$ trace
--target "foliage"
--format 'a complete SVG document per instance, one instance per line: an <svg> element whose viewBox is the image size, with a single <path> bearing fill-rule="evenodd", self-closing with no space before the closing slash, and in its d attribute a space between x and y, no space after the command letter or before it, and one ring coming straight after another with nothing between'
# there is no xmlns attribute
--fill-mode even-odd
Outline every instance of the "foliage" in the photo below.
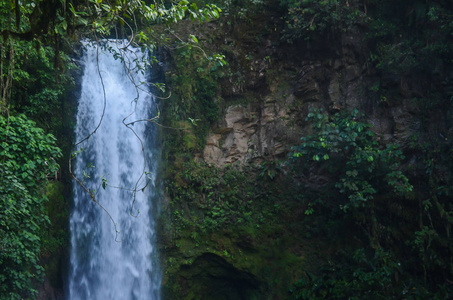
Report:
<svg viewBox="0 0 453 300"><path fill-rule="evenodd" d="M451 41L453 21L453 7L451 1L370 1L370 10L371 21L367 36L369 44L373 46L370 59L381 74L380 94L394 101L399 96L390 96L386 90L395 90L394 85L407 84L405 93L409 94L415 105L419 108L420 128L410 139L409 151L417 154L416 160L410 167L418 183L417 192L418 217L414 218L417 210L408 205L404 206L404 211L412 211L413 215L408 240L404 243L411 248L411 259L417 262L419 268L408 268L414 275L413 281L421 280L415 298L444 298L446 294L451 293L451 285L443 279L450 277L453 270L449 256L453 248L450 235L450 229L452 225L451 187L453 182L451 158L451 122L453 91L450 71L452 66L453 48Z"/></svg>
<svg viewBox="0 0 453 300"><path fill-rule="evenodd" d="M404 167L402 152L395 146L390 144L385 148L377 143L369 125L359 122L357 112L350 114L336 114L330 117L313 109L307 118L313 123L313 133L301 139L302 143L293 151L294 172L305 182L306 228L314 234L326 235L330 244L346 245L340 251L330 255L323 263L325 270L321 269L301 280L293 289L295 299L328 298L338 299L348 297L396 297L407 296L416 299L448 297L452 290L444 279L451 271L450 259L442 253L448 253L453 248L449 238L449 228L453 220L446 216L451 213L448 188L444 190L445 184L451 181L451 177L440 179L431 173L426 180L429 184L418 184L416 194L402 171ZM329 181L320 187L313 184L313 180L322 175L327 176Z"/></svg>
<svg viewBox="0 0 453 300"><path fill-rule="evenodd" d="M375 195L381 194L385 191L399 195L412 191L412 187L406 178L398 168L400 163L404 157L398 147L390 144L385 149L381 149L368 124L357 121L358 111L354 110L350 115L341 114L337 113L330 118L321 111L313 110L308 114L307 121L312 121L314 134L301 138L302 143L298 147L294 147L292 155L294 160L303 158L304 169L313 162L317 164L324 163L323 169L334 176L335 188L347 198L337 198L335 202L345 212L350 208L360 208L372 206ZM320 205L331 206L325 202ZM387 190L381 190L387 185Z"/></svg>
<svg viewBox="0 0 453 300"><path fill-rule="evenodd" d="M223 170L204 164L191 161L184 164L180 173L176 173L175 180L167 185L167 190L172 198L173 212L172 218L177 232L188 226L203 232L214 232L229 226L250 227L259 228L278 211L277 198L272 191L257 183L255 178L249 176L247 172L237 170L233 168L227 168ZM180 209L188 203L191 207L190 211ZM260 192L256 192L258 184L260 188ZM257 206L261 207L261 210L256 210Z"/></svg>
<svg viewBox="0 0 453 300"><path fill-rule="evenodd" d="M414 257L418 259L421 270L420 277L431 284L439 283L440 290L446 289L451 293L450 284L444 284L444 278L449 278L453 272L453 267L451 263L451 256L446 253L451 253L453 246L451 235L451 228L453 224L453 209L452 200L453 175L451 171L453 167L453 132L449 123L444 124L440 122L432 121L426 125L427 129L413 135L409 151L415 151L418 155L417 163L411 166L412 170L419 181L417 197L419 208L418 226L414 228L414 235L406 243L414 253ZM444 106L444 117L451 121L452 107ZM430 290L425 287L427 293Z"/></svg>
<svg viewBox="0 0 453 300"><path fill-rule="evenodd" d="M211 125L217 121L220 115L220 104L221 98L218 97L219 87L218 80L223 74L222 67L227 65L222 56L216 55L208 56L195 44L183 44L175 53L174 61L176 72L167 79L168 85L175 94L167 100L161 102L164 117L162 121L164 125L181 130L176 131L173 129L166 130L166 139L168 144L171 144L172 152L168 155L172 155L182 149L186 152L196 150L200 151L204 146L206 136Z"/></svg>
<svg viewBox="0 0 453 300"><path fill-rule="evenodd" d="M71 133L66 132L68 120L72 116L67 92L72 83L69 73L74 65L67 53L72 51L73 40L79 41L80 36L88 37L97 42L106 37L127 38L124 51L111 52L123 59L129 45L138 45L152 49L157 39L152 30L146 27L156 24L168 25L186 18L203 23L219 17L220 9L214 4L199 6L186 0L178 1L158 1L48 0L0 1L0 27L2 43L0 43L0 97L2 145L0 169L1 173L0 231L2 238L0 246L1 251L0 298L35 298L30 282L41 277L42 270L37 261L55 254L67 241L67 237L63 231L66 227L64 221L67 217L61 184L55 183L47 191L51 202L45 203L47 176L53 176L62 153L54 147L55 139L50 135L46 135L25 117L16 115L24 113L41 127L59 134L60 142L66 149L71 142ZM209 95L201 99L205 105L210 105ZM223 64L223 59L218 55L212 59ZM49 227L47 213L55 224ZM210 87L206 87L207 95Z"/></svg>
<svg viewBox="0 0 453 300"><path fill-rule="evenodd" d="M40 127L55 131L57 128L61 128L63 121L61 115L64 108L62 104L65 93L74 83L69 72L76 67L68 56L61 52L56 53L51 47L47 46L36 49L31 42L25 41L16 41L9 46L14 49L15 63L12 82L13 86L11 96L13 100L10 104L11 112L24 113L30 118L36 121Z"/></svg>
<svg viewBox="0 0 453 300"><path fill-rule="evenodd" d="M364 43L369 50L368 67L376 67L380 74L380 82L376 87L380 94L380 99L387 101L396 101L399 97L395 91L395 84L417 81L419 84L406 88L415 96L430 94L420 102L426 107L422 109L426 112L434 107L447 105L453 95L450 70L452 66L453 46L451 42L451 33L453 29L453 9L451 1L441 0L430 1L416 0L395 1L391 0L372 0L366 1L332 0L321 1L305 0L280 0L281 5L288 11L285 16L286 26L283 32L282 39L292 43L302 39L316 41L325 49L325 39L329 40L330 50L338 53L339 43L332 43L332 40L340 39L343 33L356 36L357 34L365 36ZM447 94L439 93L443 89Z"/></svg>
<svg viewBox="0 0 453 300"><path fill-rule="evenodd" d="M352 256L344 256L344 260L341 264L331 263L320 270L319 274L312 274L306 271L306 276L294 284L294 286L290 289L291 299L363 299L364 297L371 299L388 298L389 292L392 292L392 284L397 273L400 263L396 262L391 256L391 254L380 250L375 251L374 256L368 258L364 249L357 249Z"/></svg>
<svg viewBox="0 0 453 300"><path fill-rule="evenodd" d="M63 36L71 33L78 29L93 30L100 34L108 34L118 26L124 26L135 36L134 28L139 23L148 25L158 23L164 23L169 24L180 20L187 16L194 20L197 19L202 22L207 21L212 18L218 18L220 10L216 5L208 4L203 8L198 8L196 4L185 0L169 3L162 1L154 1L150 4L138 0L128 1L117 0L113 1L91 0L86 1L74 0L70 1L52 0L44 1L34 0L26 1L2 1L0 8L4 13L0 23L4 33L24 39L36 38L46 34Z"/></svg>
<svg viewBox="0 0 453 300"><path fill-rule="evenodd" d="M162 1L147 5L144 1L110 1L94 0L84 1L74 0L70 1L54 0L44 1L34 0L26 1L1 1L0 10L6 13L0 18L3 44L0 48L2 74L1 79L2 111L7 110L9 97L11 93L13 73L26 80L37 81L28 70L20 69L21 65L27 63L27 57L16 57L16 51L20 55L24 53L24 49L36 48L36 53L31 52L31 60L38 56L38 61L44 65L41 71L44 77L41 83L47 83L52 76L48 71L49 67L47 58L51 56L48 49L44 50L44 55L38 51L43 43L50 46L55 50L54 58L54 69L62 68L60 49L61 42L71 39L76 30L85 36L97 40L113 35L117 38L129 36L126 48L132 44L139 44L153 50L156 41L151 31L140 30L147 26L160 23L169 24L179 21L186 17L203 22L218 18L221 11L215 4L207 4L204 8L200 8L194 3L190 3L185 0L168 5ZM39 102L48 98L54 102L63 91L56 86L44 88L30 101ZM120 56L124 56L124 52L119 51ZM36 109L36 105L32 103L31 107ZM24 40L30 43L24 46ZM58 84L58 73L55 80ZM20 45L15 46L18 40Z"/></svg>
<svg viewBox="0 0 453 300"><path fill-rule="evenodd" d="M294 195L294 191L289 183L292 179L268 172L273 167L245 167L241 169L231 166L222 169L204 163L188 159L184 162L177 161L172 166L173 170L171 179L167 178L166 192L171 200L164 214L167 219L164 223L172 226L160 232L169 238L164 243L165 250L162 251L165 265L164 286L172 299L185 299L188 291L197 295L211 296L205 289L202 282L203 291L198 291L200 271L210 273L205 265L197 267L194 260L207 253L211 253L221 257L231 264L229 269L256 275L264 284L251 285L247 284L241 291L252 289L259 295L272 295L278 298L285 298L290 279L301 273L300 267L302 259L287 248L287 245L296 245L299 238L289 232L294 220L292 211L288 210L288 205ZM181 285L180 277L188 278L189 286ZM265 292L257 289L269 285L273 287ZM217 271L213 276L214 282L219 279Z"/></svg>
<svg viewBox="0 0 453 300"><path fill-rule="evenodd" d="M333 38L340 33L350 29L354 25L364 22L364 18L359 10L349 5L348 1L340 0L325 0L321 1L315 0L281 0L281 5L287 9L286 22L287 26L281 39L291 42L299 39L312 40L314 39Z"/></svg>
<svg viewBox="0 0 453 300"><path fill-rule="evenodd" d="M2 238L0 242L0 265L2 271L0 275L0 292L1 298L18 299L33 297L35 292L32 286L32 280L41 278L43 268L39 265L40 247L40 229L50 221L44 212L44 205L47 200L43 191L48 181L48 176L53 176L53 172L59 168L55 161L62 155L60 151L55 145L55 138L51 135L44 134L43 130L35 127L35 123L20 115L7 118L0 116L0 135L2 142L0 148L0 181L0 234Z"/></svg>
<svg viewBox="0 0 453 300"><path fill-rule="evenodd" d="M394 200L413 190L407 179L398 168L403 156L396 146L390 145L382 149L374 137L369 125L358 121L358 111L354 110L350 113L336 114L330 117L319 110L311 110L306 119L312 122L313 133L301 138L301 144L293 148L292 159L295 164L295 172L301 173L308 188L307 194L313 196L306 204L307 225L311 223L321 232L325 233L337 243L344 239L356 238L358 247L366 247L367 252L374 253L376 261L365 258L363 250L355 249L352 245L343 248L344 254L330 259L332 266L326 265L329 271L320 273L315 276L308 276L295 285L295 299L314 299L329 298L336 299L365 296L373 298L384 297L394 283L392 279L396 263L379 256L383 253L379 227L384 221L377 216L376 208L386 203L383 199L388 198ZM313 176L328 176L328 182L318 188L323 189L323 193L310 193L310 182L314 180ZM352 257L351 252L355 253L354 260L344 261L345 257ZM347 229L349 237L340 229L333 230L332 227ZM316 175L308 170L319 170ZM366 233L363 237L362 229Z"/></svg>
<svg viewBox="0 0 453 300"><path fill-rule="evenodd" d="M374 47L372 58L379 69L397 76L405 76L415 72L429 72L430 77L438 75L447 64L451 64L451 57L453 50L450 39L453 28L453 8L448 1L417 1L371 1L369 6L370 18L369 30L366 35Z"/></svg>
<svg viewBox="0 0 453 300"><path fill-rule="evenodd" d="M216 0L216 5L229 15L233 15L235 19L246 19L250 17L250 15L262 13L262 10L265 4L272 1L258 0ZM208 0L197 0L196 2L204 5L213 2Z"/></svg>
<svg viewBox="0 0 453 300"><path fill-rule="evenodd" d="M191 116L199 119L200 123L204 123L211 124L217 121L220 113L218 104L214 101L219 88L216 81L219 70L218 69L223 66L225 62L215 60L211 57L204 58L196 49L190 46L177 53L177 69L181 70L176 77L171 85L175 87L175 92L182 96L181 102L189 107L186 108L186 117Z"/></svg>

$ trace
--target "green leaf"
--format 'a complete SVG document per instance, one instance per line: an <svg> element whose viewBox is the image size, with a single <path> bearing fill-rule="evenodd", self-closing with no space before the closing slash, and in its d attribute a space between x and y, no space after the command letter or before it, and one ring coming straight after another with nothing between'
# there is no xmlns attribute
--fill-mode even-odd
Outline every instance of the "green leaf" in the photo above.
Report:
<svg viewBox="0 0 453 300"><path fill-rule="evenodd" d="M198 43L198 39L193 35L191 33L190 38L191 38L193 42Z"/></svg>

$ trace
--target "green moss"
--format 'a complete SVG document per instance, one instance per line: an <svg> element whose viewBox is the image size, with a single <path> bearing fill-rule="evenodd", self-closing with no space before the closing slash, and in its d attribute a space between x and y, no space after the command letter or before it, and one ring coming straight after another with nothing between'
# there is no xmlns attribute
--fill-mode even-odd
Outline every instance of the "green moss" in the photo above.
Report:
<svg viewBox="0 0 453 300"><path fill-rule="evenodd" d="M289 250L299 242L285 231L286 210L281 208L291 197L291 191L282 189L282 185L288 188L289 184L282 184L283 177L271 179L259 175L259 169L247 168L239 170L233 168L219 169L199 162L190 161L177 164L174 180L166 186L171 200L167 222L171 222L172 226L171 238L165 251L165 260L164 267L166 271L164 285L167 296L173 299L183 299L202 295L208 300L213 290L201 288L207 285L215 286L224 291L228 276L224 274L224 282L219 281L220 275L213 272L215 268L236 276L251 276L255 279L248 281L250 290L243 286L228 286L233 294L218 296L228 300L239 290L250 295L250 300L270 293L283 298L290 282L294 281L301 270L302 258ZM217 257L213 260L223 263L208 263L202 258L209 254ZM209 282L208 277L217 278Z"/></svg>
<svg viewBox="0 0 453 300"><path fill-rule="evenodd" d="M67 259L67 249L69 242L69 234L68 221L69 217L68 208L68 201L63 196L65 187L63 183L56 181L54 181L49 183L46 190L46 194L48 201L45 206L46 213L49 217L50 223L41 233L42 245L42 251L41 258L44 263L46 275L53 287L63 288L62 275L63 270L65 267L64 260Z"/></svg>
<svg viewBox="0 0 453 300"><path fill-rule="evenodd" d="M219 102L221 98L218 97L219 87L217 81L220 71L218 64L212 57L203 56L200 50L190 46L186 46L175 51L173 58L173 65L175 72L167 74L166 82L174 95L168 99L162 102L163 122L167 129L164 134L169 147L165 147L165 149L172 149L172 152L177 152L183 150L193 152L202 150L205 144L205 139L211 125L217 121L220 115L220 109Z"/></svg>
<svg viewBox="0 0 453 300"><path fill-rule="evenodd" d="M271 57L266 58L266 74L269 70L269 78L258 78L257 70L251 68L254 61L263 60L252 48L259 48L263 35L240 20L234 20L235 26L220 25L214 22L212 33L220 37L210 49L203 48L207 53L217 51L226 55L229 65L222 68L213 65L213 61L205 60L198 49L187 47L172 52L173 73L167 73L166 81L173 94L171 98L162 102L162 120L164 125L176 128L179 122L189 123L190 129L180 130L164 129L164 156L167 160L164 177L168 202L163 210L160 222L165 230L160 231L162 244L164 279L163 277L164 297L171 299L256 299L270 298L284 299L290 284L302 270L302 250L295 245L301 244L298 230L289 230L295 221L291 217L290 202L294 201L295 190L289 180L273 165L267 169L242 166L241 170L230 167L220 169L200 162L199 157L205 146L208 132L214 129L223 109L233 104L242 105L258 105L266 98L262 95L269 92L268 87L247 89L248 80L251 76L259 81L256 85L271 83L278 89L277 101L281 100L289 88L280 77L293 75L282 75L280 71L269 69L278 67ZM243 49L224 44L225 36L223 30L234 30L234 34L246 37L249 43ZM244 279L244 284L235 283L234 277ZM203 36L212 36L205 32Z"/></svg>

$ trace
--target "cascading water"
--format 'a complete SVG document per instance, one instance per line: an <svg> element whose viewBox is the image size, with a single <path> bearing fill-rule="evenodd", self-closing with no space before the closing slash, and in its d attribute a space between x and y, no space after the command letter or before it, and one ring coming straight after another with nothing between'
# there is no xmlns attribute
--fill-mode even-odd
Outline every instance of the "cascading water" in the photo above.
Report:
<svg viewBox="0 0 453 300"><path fill-rule="evenodd" d="M79 153L73 161L75 174L90 191L95 190L96 199L100 205L93 202L88 193L78 184L74 183L74 205L70 219L71 241L70 269L68 284L68 299L74 300L137 299L160 299L160 272L157 265L157 257L153 246L154 228L152 199L154 192L155 165L152 151L142 152L142 142L145 149L152 148L154 143L154 128L144 122L137 122L128 128L123 123L124 118L134 111L124 122L129 123L135 120L149 119L153 111L153 99L147 93L141 92L138 98L136 86L147 80L141 72L135 72L135 60L141 60L144 54L138 49L128 49L123 62L111 53L87 44L83 59L84 73L82 79L75 134L77 142L84 139L96 128L102 117L101 125L93 135L76 149ZM121 49L112 40L107 45L112 48ZM104 89L106 102L104 115Z"/></svg>

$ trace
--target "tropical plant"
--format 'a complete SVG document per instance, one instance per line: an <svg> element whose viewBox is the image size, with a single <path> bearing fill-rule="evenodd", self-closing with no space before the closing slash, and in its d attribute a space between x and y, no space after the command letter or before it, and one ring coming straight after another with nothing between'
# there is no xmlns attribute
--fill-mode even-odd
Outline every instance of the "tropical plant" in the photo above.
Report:
<svg viewBox="0 0 453 300"><path fill-rule="evenodd" d="M313 134L301 138L301 145L293 147L292 158L296 162L302 158L302 168L306 168L314 163L319 168L323 168L335 182L335 187L343 197L335 199L336 205L345 212L351 208L357 208L372 207L374 198L378 195L384 193L394 193L398 196L413 190L407 179L398 168L400 163L404 157L401 150L395 145L389 144L385 148L381 147L374 137L374 133L370 129L370 125L358 121L358 111L354 110L349 114L336 114L331 117L319 110L313 110L308 114L307 121L312 121L313 129ZM325 202L324 205L331 206Z"/></svg>
<svg viewBox="0 0 453 300"><path fill-rule="evenodd" d="M0 135L1 139L0 150L0 267L0 299L12 299L33 298L36 293L31 282L41 279L43 268L39 265L40 249L41 242L39 236L40 230L50 221L44 212L44 205L46 201L45 188L50 178L54 178L54 172L59 168L56 162L61 156L61 150L55 146L56 140L51 134L44 134L42 129L36 127L34 122L29 120L23 115L7 117L0 116Z"/></svg>
<svg viewBox="0 0 453 300"><path fill-rule="evenodd" d="M340 33L349 30L354 25L364 21L364 17L357 8L350 5L348 1L336 0L324 0L320 1L314 0L281 0L281 5L287 9L286 22L286 27L282 39L291 43L299 39L310 40L322 38L327 38L332 39Z"/></svg>
<svg viewBox="0 0 453 300"><path fill-rule="evenodd" d="M304 199L307 230L327 238L330 244L341 245L341 250L326 254L329 258L312 274L308 274L297 283L293 290L295 299L346 298L354 299L362 297L412 297L416 299L432 298L437 299L448 297L451 292L450 284L443 279L451 273L448 255L441 254L452 250L449 235L451 207L449 201L449 189L444 184L452 179L442 171L442 180L438 177L443 166L433 166L435 151L429 151L431 159L427 160L431 167L427 168L427 184L418 184L416 194L404 173L406 166L402 150L395 144L380 145L369 125L359 121L361 117L356 110L349 113L340 113L330 116L319 110L311 110L306 120L313 122L312 132L301 139L301 144L293 148L292 158L295 174L305 184ZM321 177L325 179L322 183L316 182ZM444 154L452 151L442 150Z"/></svg>

